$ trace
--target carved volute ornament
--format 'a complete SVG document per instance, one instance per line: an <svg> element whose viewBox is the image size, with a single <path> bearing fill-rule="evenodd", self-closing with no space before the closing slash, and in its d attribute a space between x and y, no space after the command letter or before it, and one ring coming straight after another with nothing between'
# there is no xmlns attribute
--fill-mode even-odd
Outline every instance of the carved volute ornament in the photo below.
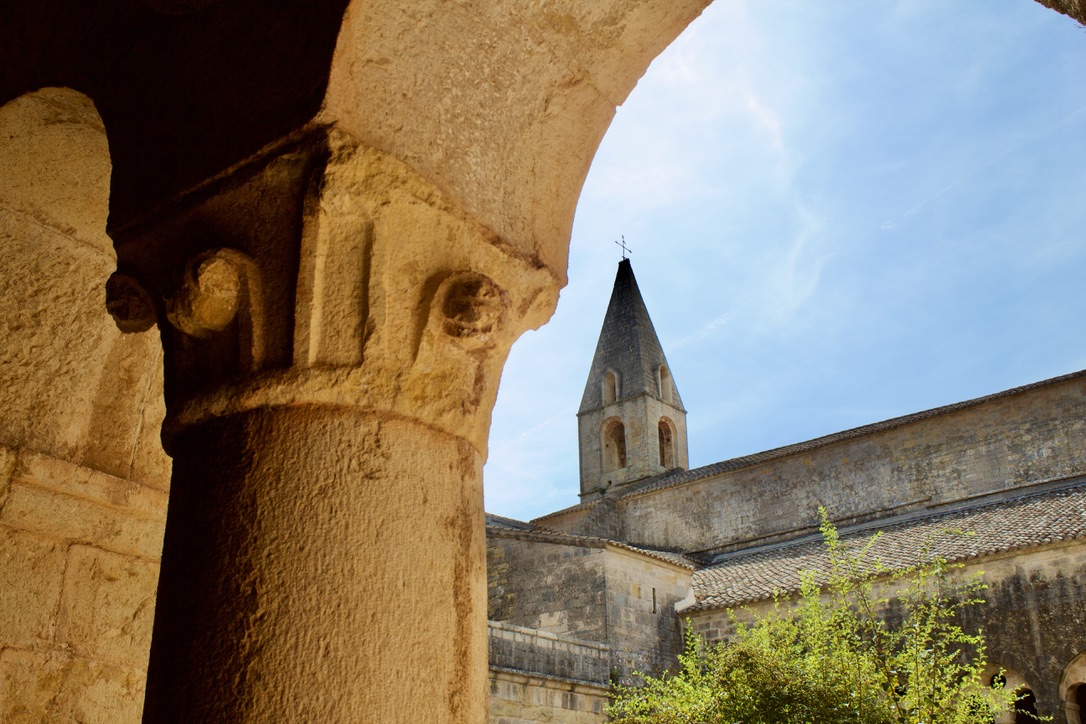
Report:
<svg viewBox="0 0 1086 724"><path fill-rule="evenodd" d="M203 253L187 264L177 297L171 300L167 309L167 315L170 321L177 329L193 337L205 338L213 333L223 331L234 319L237 313L242 284L241 254L231 250L222 249Z"/></svg>
<svg viewBox="0 0 1086 724"><path fill-rule="evenodd" d="M494 332L500 328L506 313L507 297L504 291L490 279L480 274L460 273L449 277L443 284L438 295L441 300L441 311L444 316L443 328L446 334L465 345L480 347L490 342Z"/></svg>
<svg viewBox="0 0 1086 724"><path fill-rule="evenodd" d="M106 283L106 308L122 333L138 333L146 331L155 325L156 319L154 303L149 293L136 279L120 272L114 272Z"/></svg>

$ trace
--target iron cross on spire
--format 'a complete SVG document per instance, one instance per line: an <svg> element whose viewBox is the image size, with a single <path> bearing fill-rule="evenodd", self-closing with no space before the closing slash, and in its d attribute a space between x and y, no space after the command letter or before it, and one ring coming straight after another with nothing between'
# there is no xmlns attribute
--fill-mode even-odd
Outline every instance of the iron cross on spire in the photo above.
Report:
<svg viewBox="0 0 1086 724"><path fill-rule="evenodd" d="M627 254L632 254L632 250L625 244L624 235L621 235L621 242L617 240L614 242L622 248L622 257L624 261L627 257Z"/></svg>

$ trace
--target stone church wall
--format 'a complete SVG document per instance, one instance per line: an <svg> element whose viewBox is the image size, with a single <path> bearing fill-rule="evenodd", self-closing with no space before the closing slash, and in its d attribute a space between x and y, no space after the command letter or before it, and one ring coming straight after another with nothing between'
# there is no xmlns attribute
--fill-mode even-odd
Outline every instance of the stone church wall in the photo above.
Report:
<svg viewBox="0 0 1086 724"><path fill-rule="evenodd" d="M628 681L634 672L660 672L672 666L681 647L681 634L674 606L689 594L692 570L597 540L581 545L517 539L492 534L488 542L489 617L492 627L510 626L605 644L609 655L602 682L614 676ZM567 668L555 667L554 654L525 639L497 637L491 629L491 666L501 665L527 672L551 674L577 679Z"/></svg>
<svg viewBox="0 0 1086 724"><path fill-rule="evenodd" d="M488 619L593 641L606 641L604 562L604 549L541 542L494 538L488 540L487 558L488 574Z"/></svg>
<svg viewBox="0 0 1086 724"><path fill-rule="evenodd" d="M776 540L817 530L818 506L823 505L839 525L925 509L1016 488L1081 475L1086 468L1086 375L1079 374L1010 394L998 395L979 403L830 444L799 451L705 479L617 500L623 538L635 544L689 550L713 550ZM576 529L575 517L567 522L549 518L546 524Z"/></svg>
<svg viewBox="0 0 1086 724"><path fill-rule="evenodd" d="M633 672L658 673L671 667L682 647L682 635L674 606L690 593L691 571L616 549L607 556L606 567L609 640L612 646L612 668L619 676L628 678Z"/></svg>
<svg viewBox="0 0 1086 724"><path fill-rule="evenodd" d="M988 601L984 609L969 612L965 621L967 626L983 629L988 643L990 660L1021 676L1037 695L1039 712L1057 715L1056 722L1064 721L1064 712L1060 707L1058 687L1065 669L1077 655L1086 654L1086 543L1079 541L1071 544L1059 544L1025 553L1019 552L970 564L964 573L983 571L989 587L982 596Z"/></svg>

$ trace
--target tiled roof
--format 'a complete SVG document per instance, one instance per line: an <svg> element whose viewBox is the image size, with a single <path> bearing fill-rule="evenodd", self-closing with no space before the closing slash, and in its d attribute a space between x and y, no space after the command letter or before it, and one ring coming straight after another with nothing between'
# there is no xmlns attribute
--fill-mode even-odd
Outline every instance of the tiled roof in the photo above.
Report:
<svg viewBox="0 0 1086 724"><path fill-rule="evenodd" d="M502 538L595 548L604 548L609 546L630 551L689 569L695 569L695 563L680 553L635 546L622 542L598 537L570 534L528 524L529 528L518 528L503 524L499 521L516 523L520 522L487 514L487 538Z"/></svg>
<svg viewBox="0 0 1086 724"><path fill-rule="evenodd" d="M1015 499L985 504L885 526L870 552L870 559L880 561L888 570L901 570L917 563L926 545L928 557L939 556L953 563L979 557L1066 541L1086 539L1086 481L1072 486ZM808 539L717 556L714 563L694 573L693 586L696 603L686 611L726 608L771 598L775 593L789 593L799 590L799 572L809 570L821 575L829 572L829 561L821 539ZM862 545L870 538L871 529L855 531L842 530L840 536L842 543L849 548Z"/></svg>
<svg viewBox="0 0 1086 724"><path fill-rule="evenodd" d="M849 440L897 428L915 422L965 409L1039 388L1086 376L1086 369L1065 375L1003 391L990 395L886 420L802 442L749 455L730 459L688 470L674 470L639 481L608 497L615 499L631 497L708 478ZM599 499L575 505L535 519L533 522L541 522L553 517L595 506Z"/></svg>

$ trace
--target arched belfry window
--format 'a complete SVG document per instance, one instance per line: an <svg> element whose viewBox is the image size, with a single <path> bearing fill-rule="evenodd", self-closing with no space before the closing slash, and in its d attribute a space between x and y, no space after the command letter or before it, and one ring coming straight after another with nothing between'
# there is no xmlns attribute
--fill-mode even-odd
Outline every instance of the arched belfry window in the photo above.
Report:
<svg viewBox="0 0 1086 724"><path fill-rule="evenodd" d="M604 376L603 383L603 404L612 404L618 399L620 391L620 382L618 373L612 370L607 370Z"/></svg>
<svg viewBox="0 0 1086 724"><path fill-rule="evenodd" d="M605 422L602 431L602 447L603 467L605 472L620 469L626 467L626 448L625 429L623 423L615 417Z"/></svg>
<svg viewBox="0 0 1086 724"><path fill-rule="evenodd" d="M1077 707L1080 724L1086 724L1086 684L1079 684L1071 691L1072 699Z"/></svg>
<svg viewBox="0 0 1086 724"><path fill-rule="evenodd" d="M672 423L668 418L664 417L659 420L658 425L659 459L660 465L666 469L674 468L675 464L675 431Z"/></svg>
<svg viewBox="0 0 1086 724"><path fill-rule="evenodd" d="M658 369L658 386L660 399L669 404L673 404L672 383L670 374L666 365L660 365Z"/></svg>

